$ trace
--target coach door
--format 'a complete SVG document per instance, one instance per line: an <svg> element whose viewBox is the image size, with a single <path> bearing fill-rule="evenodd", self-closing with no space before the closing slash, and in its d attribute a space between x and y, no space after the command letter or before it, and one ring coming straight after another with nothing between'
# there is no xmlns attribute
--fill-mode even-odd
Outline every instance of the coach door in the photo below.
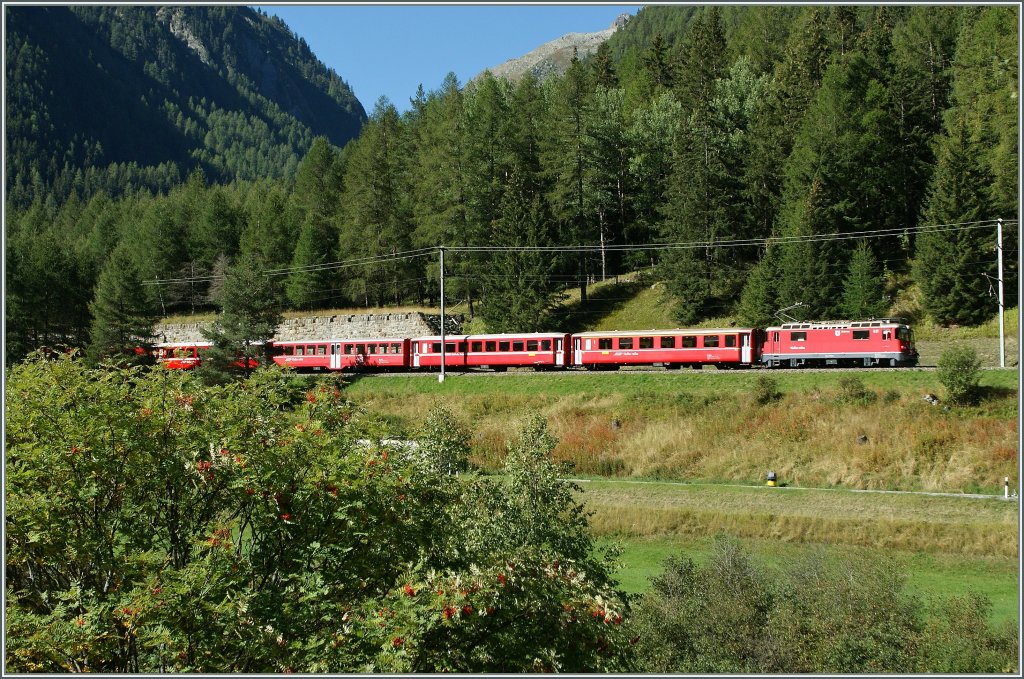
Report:
<svg viewBox="0 0 1024 679"><path fill-rule="evenodd" d="M574 349L574 365L582 365L581 337L573 337Z"/></svg>
<svg viewBox="0 0 1024 679"><path fill-rule="evenodd" d="M741 364L749 365L752 361L752 356L751 339L752 333L743 333L741 336Z"/></svg>
<svg viewBox="0 0 1024 679"><path fill-rule="evenodd" d="M330 369L335 370L339 370L342 368L341 361L341 348L339 343L331 343L330 348Z"/></svg>

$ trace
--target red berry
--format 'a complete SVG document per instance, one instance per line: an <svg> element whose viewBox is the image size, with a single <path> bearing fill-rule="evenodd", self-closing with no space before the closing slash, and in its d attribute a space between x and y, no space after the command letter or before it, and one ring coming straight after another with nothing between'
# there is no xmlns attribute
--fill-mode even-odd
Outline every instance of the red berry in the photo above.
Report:
<svg viewBox="0 0 1024 679"><path fill-rule="evenodd" d="M499 583L503 586L506 584L506 578L504 574L503 573L499 573L497 577Z"/></svg>
<svg viewBox="0 0 1024 679"><path fill-rule="evenodd" d="M84 624L84 620L82 617L78 617L76 621L77 625L79 626L83 626Z"/></svg>
<svg viewBox="0 0 1024 679"><path fill-rule="evenodd" d="M290 519L291 515L289 513L285 513L280 515L281 519L286 521Z"/></svg>
<svg viewBox="0 0 1024 679"><path fill-rule="evenodd" d="M462 613L464 616L468 616L472 614L473 610L472 606L468 604L464 605L462 609Z"/></svg>
<svg viewBox="0 0 1024 679"><path fill-rule="evenodd" d="M415 595L416 591L415 590L411 585L407 583L404 587L404 590L407 595L411 597Z"/></svg>
<svg viewBox="0 0 1024 679"><path fill-rule="evenodd" d="M400 637L396 637L392 640L392 644L394 648L396 648L400 647L403 643L404 639Z"/></svg>

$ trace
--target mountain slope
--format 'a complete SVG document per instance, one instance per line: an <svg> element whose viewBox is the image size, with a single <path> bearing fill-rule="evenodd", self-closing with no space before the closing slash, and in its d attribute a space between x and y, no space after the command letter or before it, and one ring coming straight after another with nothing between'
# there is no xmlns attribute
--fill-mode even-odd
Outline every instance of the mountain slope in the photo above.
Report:
<svg viewBox="0 0 1024 679"><path fill-rule="evenodd" d="M291 175L315 136L323 135L339 147L357 135L367 114L342 78L318 61L305 43L280 21L244 7L157 7L153 6L25 7L5 7L8 196L13 205L22 205L50 191L58 200L74 192L84 197L102 189L115 195L136 188L167 189L198 167L210 178L220 181Z"/></svg>
<svg viewBox="0 0 1024 679"><path fill-rule="evenodd" d="M606 41L629 21L631 15L623 14L618 17L608 29L590 33L569 33L542 45L523 56L509 60L488 70L496 77L517 80L529 72L539 79L543 79L553 74L562 75L568 67L575 50L579 58L583 59L596 51L600 45Z"/></svg>

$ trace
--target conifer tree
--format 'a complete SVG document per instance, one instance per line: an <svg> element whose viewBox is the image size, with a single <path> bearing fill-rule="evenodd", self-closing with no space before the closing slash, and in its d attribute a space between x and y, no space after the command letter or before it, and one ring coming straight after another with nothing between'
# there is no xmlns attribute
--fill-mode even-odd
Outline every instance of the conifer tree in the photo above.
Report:
<svg viewBox="0 0 1024 679"><path fill-rule="evenodd" d="M936 230L919 234L915 246L914 274L923 294L923 305L928 314L939 324L975 324L983 321L995 311L995 304L988 294L994 276L991 252L992 232L988 229L971 228L973 224L986 218L989 211L987 192L991 180L979 166L979 155L977 147L968 136L967 123L960 115L951 120L949 133L940 139L937 166L931 185L923 219L926 225L935 226Z"/></svg>
<svg viewBox="0 0 1024 679"><path fill-rule="evenodd" d="M854 250L851 256L847 275L843 287L843 311L846 318L853 320L875 318L883 315L887 307L886 301L883 297L885 286L879 274L877 260L869 244L863 240Z"/></svg>
<svg viewBox="0 0 1024 679"><path fill-rule="evenodd" d="M228 267L216 304L222 309L214 324L202 333L213 345L204 356L200 369L202 378L208 383L221 383L235 376L244 375L269 358L270 343L282 319L279 303L279 278L267 274L262 262L253 257L245 257Z"/></svg>
<svg viewBox="0 0 1024 679"><path fill-rule="evenodd" d="M778 303L779 297L776 285L777 277L777 246L769 246L756 266L752 269L741 295L738 311L739 321L745 325L764 328L778 321L775 313L785 306Z"/></svg>
<svg viewBox="0 0 1024 679"><path fill-rule="evenodd" d="M91 361L137 362L147 355L136 353L137 347L146 350L151 347L153 330L157 317L156 308L151 290L144 285L137 265L127 246L122 245L115 249L100 275L93 300L89 307L93 317L87 354Z"/></svg>

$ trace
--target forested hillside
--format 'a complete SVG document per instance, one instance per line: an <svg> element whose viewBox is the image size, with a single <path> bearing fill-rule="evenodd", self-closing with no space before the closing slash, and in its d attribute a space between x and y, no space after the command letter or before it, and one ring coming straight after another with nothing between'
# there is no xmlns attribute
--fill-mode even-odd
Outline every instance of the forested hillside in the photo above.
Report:
<svg viewBox="0 0 1024 679"><path fill-rule="evenodd" d="M316 59L306 44L278 20L244 7L75 6L71 7L10 7L5 7L6 37L6 147L8 203L21 208L42 197L61 202L73 193L84 200L101 191L116 197L141 189L165 191L183 182L194 168L201 168L212 182L292 176L315 135L324 135L339 147L357 135L366 115L345 82Z"/></svg>
<svg viewBox="0 0 1024 679"><path fill-rule="evenodd" d="M416 248L475 247L477 252L452 252L447 262L448 301L464 300L492 332L562 327L554 303L563 290L642 266L665 282L675 320L682 325L726 318L750 325L777 321L780 308L797 318L862 317L892 313L949 324L973 324L995 313L995 219L1005 219L1006 252L1017 251L1018 8L1012 7L791 6L787 7L647 7L595 54L542 83L528 77L514 83L485 76L463 87L452 74L434 90L417 93L407 114L381 99L357 138L342 148L326 136L313 142L292 179L268 172L262 180L216 185L222 176L213 167L160 195L96 196L55 206L41 200L9 217L7 347L22 350L43 342L88 342L91 298L125 288L147 292L127 305L153 314L207 307L230 257L274 274L281 308L304 309L437 301L437 255L387 258ZM1007 303L1017 305L1015 257L1007 256ZM561 247L553 251L493 251L524 246Z"/></svg>

